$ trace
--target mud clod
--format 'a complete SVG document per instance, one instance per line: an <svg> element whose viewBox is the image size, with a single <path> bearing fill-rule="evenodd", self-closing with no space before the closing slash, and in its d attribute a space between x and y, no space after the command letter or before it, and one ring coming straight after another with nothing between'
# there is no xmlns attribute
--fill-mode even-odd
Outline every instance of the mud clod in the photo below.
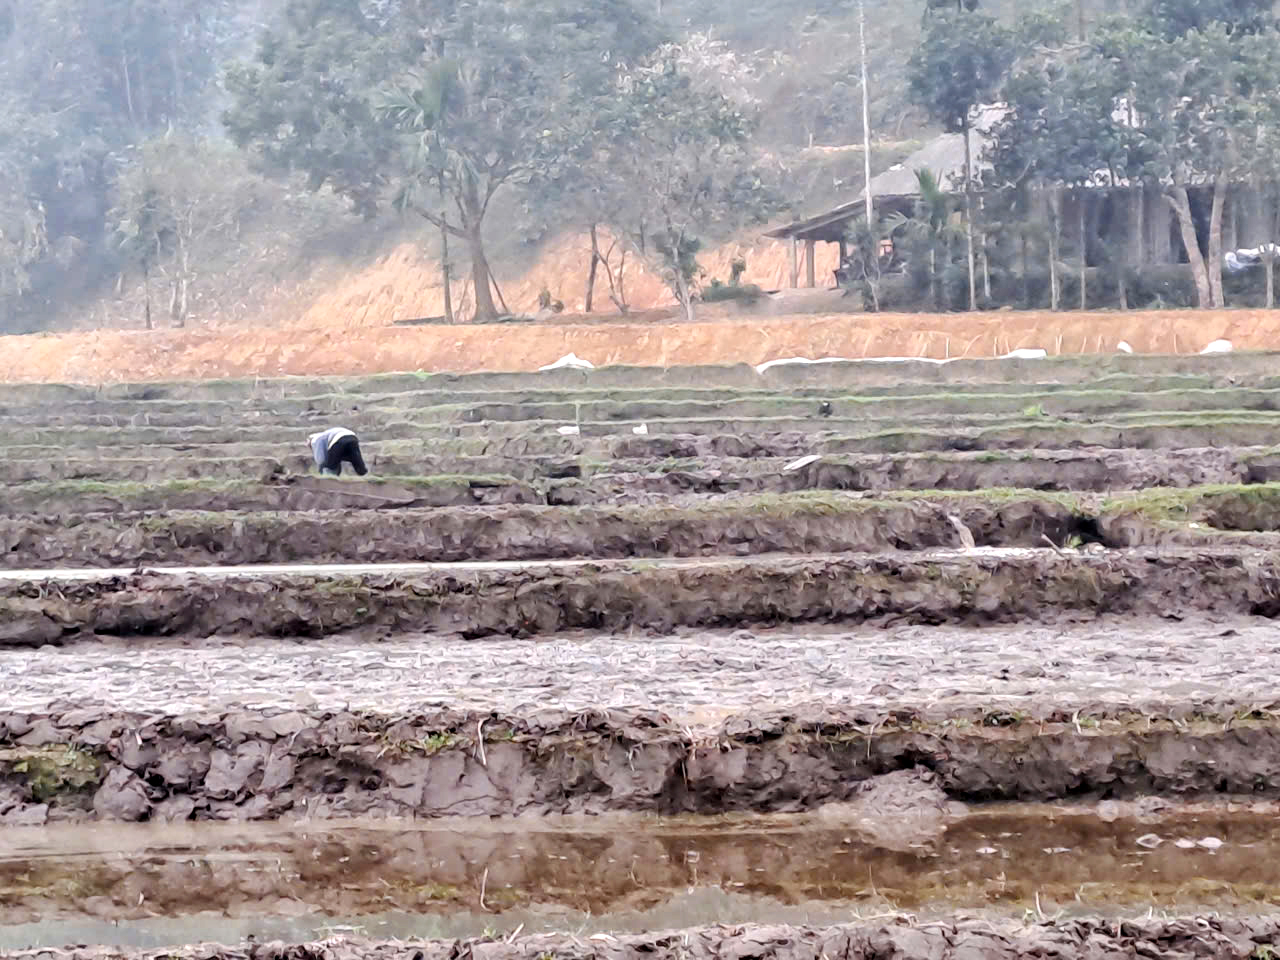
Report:
<svg viewBox="0 0 1280 960"><path fill-rule="evenodd" d="M113 767L93 797L93 811L96 818L103 820L114 820L130 822L146 819L152 807L143 783L125 767Z"/></svg>
<svg viewBox="0 0 1280 960"><path fill-rule="evenodd" d="M1260 960L1273 956L1280 937L1280 922L1272 918L1196 918L1178 920L1150 919L1121 921L1082 919L1025 925L964 918L918 925L905 918L886 922L823 927L746 924L617 936L599 935L585 939L561 934L544 934L513 939L490 937L455 940L385 942L339 937L313 943L288 944L281 942L253 944L247 954L257 960L450 960L462 956L485 960L679 960L747 960L754 957L781 960L1027 960L1046 957L1078 957L1096 960L1134 956L1178 960ZM163 950L76 947L55 951L59 960L234 960L246 956L244 949L204 944ZM12 953L13 960L52 960L55 952L37 950Z"/></svg>
<svg viewBox="0 0 1280 960"><path fill-rule="evenodd" d="M927 842L955 811L950 801L1049 800L1087 795L1188 797L1221 793L1280 797L1280 729L1276 721L1205 717L1190 727L1174 713L1138 715L1124 709L1082 731L1074 711L1052 710L994 725L976 708L930 719L906 709L872 719L829 714L730 717L717 730L696 737L661 714L623 710L597 711L590 717L547 710L528 716L440 712L405 718L324 712L306 715L313 723L286 741L248 736L230 749L229 716L193 725L183 718L121 714L112 718L120 731L99 755L77 746L77 731L53 719L69 746L34 749L0 746L0 786L10 798L8 813L44 805L49 820L138 820L156 808L166 817L251 820L295 810L319 819L373 814L416 818L619 811L666 813L795 812L837 803L819 816L871 826L901 848ZM144 728L154 749L130 754L123 746L142 737ZM482 725L502 732L484 743L483 759L476 732Z"/></svg>

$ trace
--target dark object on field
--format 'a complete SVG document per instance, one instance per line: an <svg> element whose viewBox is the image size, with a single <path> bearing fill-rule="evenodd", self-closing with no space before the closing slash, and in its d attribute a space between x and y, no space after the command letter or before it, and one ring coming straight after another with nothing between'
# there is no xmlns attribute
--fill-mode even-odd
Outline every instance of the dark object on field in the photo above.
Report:
<svg viewBox="0 0 1280 960"><path fill-rule="evenodd" d="M358 440L353 432L346 428L336 427L319 433L311 434L308 438L308 444L312 450L314 459L321 472L341 475L342 463L349 462L359 476L365 476L368 471L361 454Z"/></svg>
<svg viewBox="0 0 1280 960"><path fill-rule="evenodd" d="M539 296L538 301L539 311L548 310L556 314L562 313L564 309L564 305L562 301L558 300L553 300L552 295L549 290L544 287Z"/></svg>
<svg viewBox="0 0 1280 960"><path fill-rule="evenodd" d="M831 403L827 401L823 401L819 403L818 412L819 416L824 417L831 417L833 410Z"/></svg>

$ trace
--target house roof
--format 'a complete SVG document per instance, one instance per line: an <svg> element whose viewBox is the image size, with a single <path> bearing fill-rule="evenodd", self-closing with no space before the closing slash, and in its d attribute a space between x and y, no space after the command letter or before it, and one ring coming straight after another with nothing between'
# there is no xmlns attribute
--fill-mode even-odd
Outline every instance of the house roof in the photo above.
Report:
<svg viewBox="0 0 1280 960"><path fill-rule="evenodd" d="M926 169L933 173L944 188L963 178L964 156L964 135L949 133L936 137L902 161L872 178L870 185L873 198L900 202L918 196L916 169ZM860 194L857 199L847 202L824 213L768 231L764 235L773 238L792 238L836 242L842 237L847 223L862 214L863 200ZM972 163L976 175L989 167L982 157L990 141L989 131L1008 111L1003 105L987 105L979 109L969 133Z"/></svg>

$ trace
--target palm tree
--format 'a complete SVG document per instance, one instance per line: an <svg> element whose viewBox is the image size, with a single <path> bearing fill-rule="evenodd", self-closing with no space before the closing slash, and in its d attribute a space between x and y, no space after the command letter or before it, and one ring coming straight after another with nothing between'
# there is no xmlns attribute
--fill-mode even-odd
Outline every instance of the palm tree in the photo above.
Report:
<svg viewBox="0 0 1280 960"><path fill-rule="evenodd" d="M378 114L409 138L413 174L405 180L396 197L397 208L415 211L442 231L446 312L452 314L449 289L448 240L450 236L465 240L470 247L477 320L490 320L498 316L491 289L493 281L483 247L481 226L493 194L511 173L500 174L491 167L481 168L472 150L453 146L459 128L467 125L474 101L467 71L455 60L444 58L433 63L425 72L410 75L408 85L394 89L378 107ZM444 202L447 194L452 196L458 212L458 223L450 220ZM425 192L438 191L440 212L435 214Z"/></svg>
<svg viewBox="0 0 1280 960"><path fill-rule="evenodd" d="M936 175L927 169L916 169L915 174L917 185L917 196L912 217L897 212L887 219L890 235L900 231L922 243L928 253L930 290L935 309L940 309L940 300L938 258L941 251L948 262L952 241L960 232L951 221L954 204L953 200L942 188Z"/></svg>

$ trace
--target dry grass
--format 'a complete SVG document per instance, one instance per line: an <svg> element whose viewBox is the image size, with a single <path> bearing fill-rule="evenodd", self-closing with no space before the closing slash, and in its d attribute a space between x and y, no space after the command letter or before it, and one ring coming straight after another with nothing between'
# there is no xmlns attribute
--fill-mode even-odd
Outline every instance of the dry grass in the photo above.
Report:
<svg viewBox="0 0 1280 960"><path fill-rule="evenodd" d="M762 362L783 357L952 356L994 356L1022 347L1041 347L1052 353L1113 353L1116 341L1127 340L1139 353L1195 352L1217 337L1231 339L1239 350L1280 347L1280 314L1261 311L1154 311L1121 314L1044 312L924 315L827 314L706 320L697 323L659 322L580 323L570 318L558 323L403 327L319 325L310 328L84 332L7 338L0 362L0 379L12 381L108 382L292 375L358 375L413 370L437 372L532 371L571 352L598 365L666 366Z"/></svg>

